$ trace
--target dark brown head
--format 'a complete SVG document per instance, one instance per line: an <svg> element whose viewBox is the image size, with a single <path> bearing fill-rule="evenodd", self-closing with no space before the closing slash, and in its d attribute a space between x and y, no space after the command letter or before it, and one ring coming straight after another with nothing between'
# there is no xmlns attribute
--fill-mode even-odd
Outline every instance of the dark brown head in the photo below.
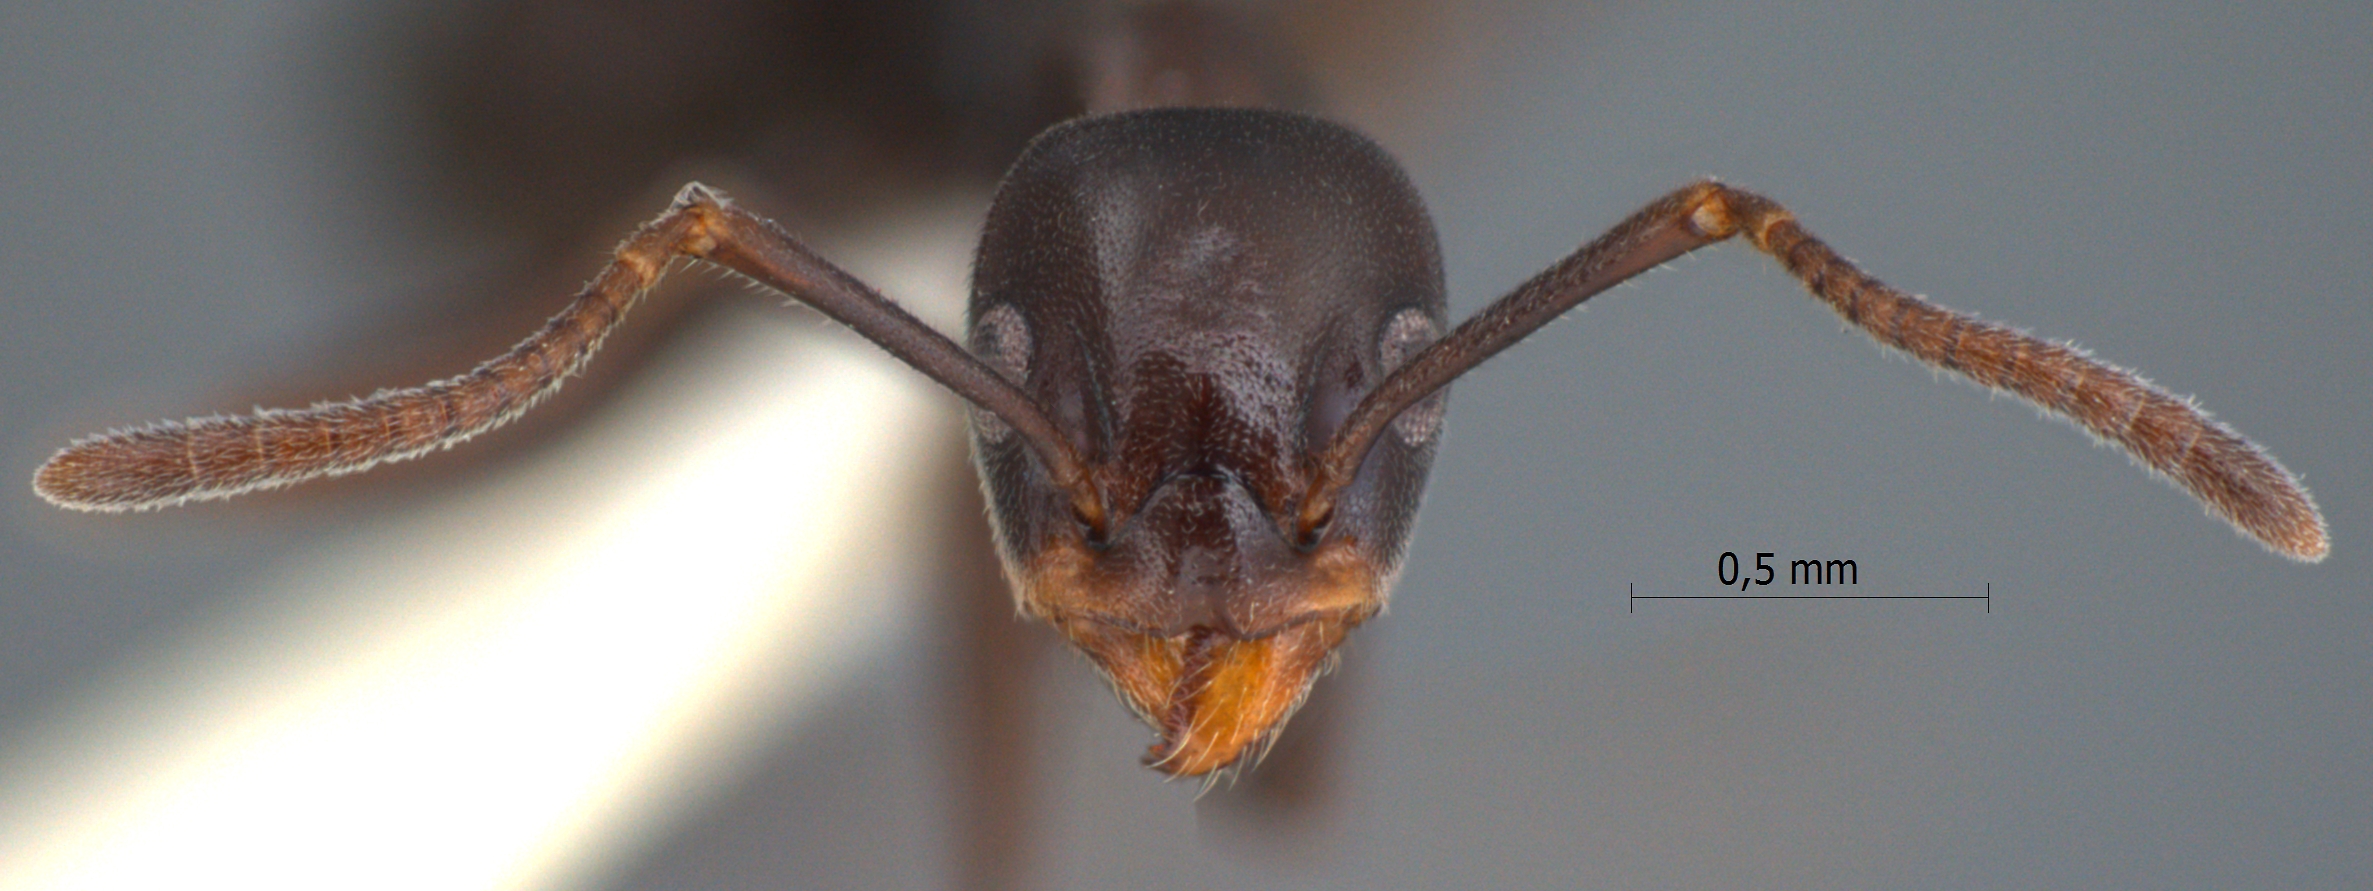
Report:
<svg viewBox="0 0 2373 891"><path fill-rule="evenodd" d="M1295 519L1312 486L1312 464L1365 394L1443 330L1445 301L1436 235L1417 195L1389 156L1362 136L1317 119L1268 110L1167 109L1082 119L1042 134L1006 176L987 219L969 311L970 348L1036 400L1080 457L1101 517L1055 483L1035 453L996 416L975 412L974 444L1004 559L1024 610L1055 625L1109 675L1121 697L1163 736L1147 760L1171 774L1198 775L1237 763L1280 728L1350 629L1381 609L1409 536L1440 425L1440 393L1402 414L1368 454L1323 525L1306 530Z"/></svg>

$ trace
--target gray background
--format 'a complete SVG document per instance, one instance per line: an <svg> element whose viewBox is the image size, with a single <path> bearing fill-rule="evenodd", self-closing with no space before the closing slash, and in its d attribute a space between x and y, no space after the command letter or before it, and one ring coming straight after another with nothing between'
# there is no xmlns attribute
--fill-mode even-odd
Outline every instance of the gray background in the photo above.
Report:
<svg viewBox="0 0 2373 891"><path fill-rule="evenodd" d="M1049 886L2358 887L2373 883L2373 640L2364 549L2373 539L2367 250L2373 247L2373 7L2187 3L1696 3L1600 9L1513 5L1476 52L1464 96L1402 149L1442 225L1457 310L1471 311L1661 191L1708 173L1766 192L1879 276L1953 306L2078 342L2200 401L2303 473L2333 524L2335 556L2311 567L2270 556L2077 432L1873 350L1748 250L1728 246L1606 296L1461 383L1424 523L1391 613L1353 641L1349 715L1337 801L1301 835L1264 838L1133 765L1145 735L1084 671L1067 671L1044 745L1051 803L1035 873ZM10 4L0 29L0 468L25 475L57 443L93 428L242 399L225 384L306 368L413 283L500 258L403 205L402 114L384 113L358 29L405 19L356 5L249 2L174 13L139 4ZM890 652L737 790L618 855L604 887L936 885L946 878L928 661ZM312 503L281 519L268 502L114 521L59 516L24 494L0 499L0 746L101 672L223 603L250 569L339 530L343 513ZM1623 593L1711 593L1721 551L1858 559L1864 593L1973 593L1992 584L1993 614L1964 603L1653 603L1627 614Z"/></svg>

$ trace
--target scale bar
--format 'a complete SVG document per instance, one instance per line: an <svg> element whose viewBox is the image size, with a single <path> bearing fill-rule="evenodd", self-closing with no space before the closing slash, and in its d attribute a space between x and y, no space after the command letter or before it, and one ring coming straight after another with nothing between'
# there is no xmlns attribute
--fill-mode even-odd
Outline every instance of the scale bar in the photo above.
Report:
<svg viewBox="0 0 2373 891"><path fill-rule="evenodd" d="M1630 605L1639 600L1936 600L1940 601L1973 600L1985 602L1986 612L1990 614L1991 586L1988 581L1983 595L1728 595L1637 595L1634 584L1627 582L1627 612L1637 611Z"/></svg>

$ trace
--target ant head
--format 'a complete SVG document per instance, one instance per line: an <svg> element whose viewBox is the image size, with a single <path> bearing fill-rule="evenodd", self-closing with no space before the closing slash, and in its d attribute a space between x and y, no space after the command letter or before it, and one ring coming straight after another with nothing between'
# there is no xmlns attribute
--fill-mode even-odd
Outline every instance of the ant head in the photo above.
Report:
<svg viewBox="0 0 2373 891"><path fill-rule="evenodd" d="M1004 557L1025 609L1052 622L1110 676L1122 698L1163 735L1148 760L1172 774L1201 774L1236 763L1283 724L1350 629L1380 610L1406 545L1440 425L1439 394L1404 413L1336 493L1322 524L1302 523L1299 512L1313 492L1313 465L1364 395L1443 330L1443 287L1433 227L1406 178L1381 149L1349 130L1295 114L1251 110L1173 109L1084 119L1043 134L1008 175L990 212L977 262L969 328L972 350L1038 402L1085 466L1089 495L1063 490L1002 418L975 411L975 446Z"/></svg>

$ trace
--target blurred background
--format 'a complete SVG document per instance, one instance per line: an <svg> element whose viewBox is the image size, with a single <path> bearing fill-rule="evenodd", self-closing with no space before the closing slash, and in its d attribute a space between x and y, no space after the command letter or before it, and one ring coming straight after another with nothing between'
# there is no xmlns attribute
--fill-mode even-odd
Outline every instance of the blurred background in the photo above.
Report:
<svg viewBox="0 0 2373 891"><path fill-rule="evenodd" d="M1725 246L1604 296L1460 382L1425 516L1391 610L1348 645L1346 677L1320 682L1311 790L1286 808L1260 805L1257 784L1202 795L1136 766L1148 734L1076 659L1017 656L1045 684L1030 715L1022 886L2360 887L2373 880L2373 582L2368 252L2373 232L2373 10L2357 4L1414 2L1263 8L1334 112L1399 154L1436 212L1461 318L1655 196L1705 174L1765 192L1880 277L1948 305L2078 343L2200 402L2301 473L2332 523L2334 555L2315 566L2275 558L2075 430L1872 349L1752 251ZM958 406L840 330L701 272L676 276L570 394L516 430L372 476L140 517L67 515L24 491L0 501L0 887L372 885L506 888L947 887L970 877L954 791L976 741L947 720L967 672L947 591L968 591L961 528L979 509L957 463ZM1083 14L1069 5L726 3L693 20L653 5L249 0L174 11L127 3L14 3L0 15L0 467L23 475L72 437L147 420L341 397L457 373L532 329L685 179L713 181L953 331L969 239L997 167L1062 104L1066 72L1041 62ZM1858 561L1863 594L1994 594L1990 609L1959 601L1626 603L1625 594L1713 594L1722 552Z"/></svg>

